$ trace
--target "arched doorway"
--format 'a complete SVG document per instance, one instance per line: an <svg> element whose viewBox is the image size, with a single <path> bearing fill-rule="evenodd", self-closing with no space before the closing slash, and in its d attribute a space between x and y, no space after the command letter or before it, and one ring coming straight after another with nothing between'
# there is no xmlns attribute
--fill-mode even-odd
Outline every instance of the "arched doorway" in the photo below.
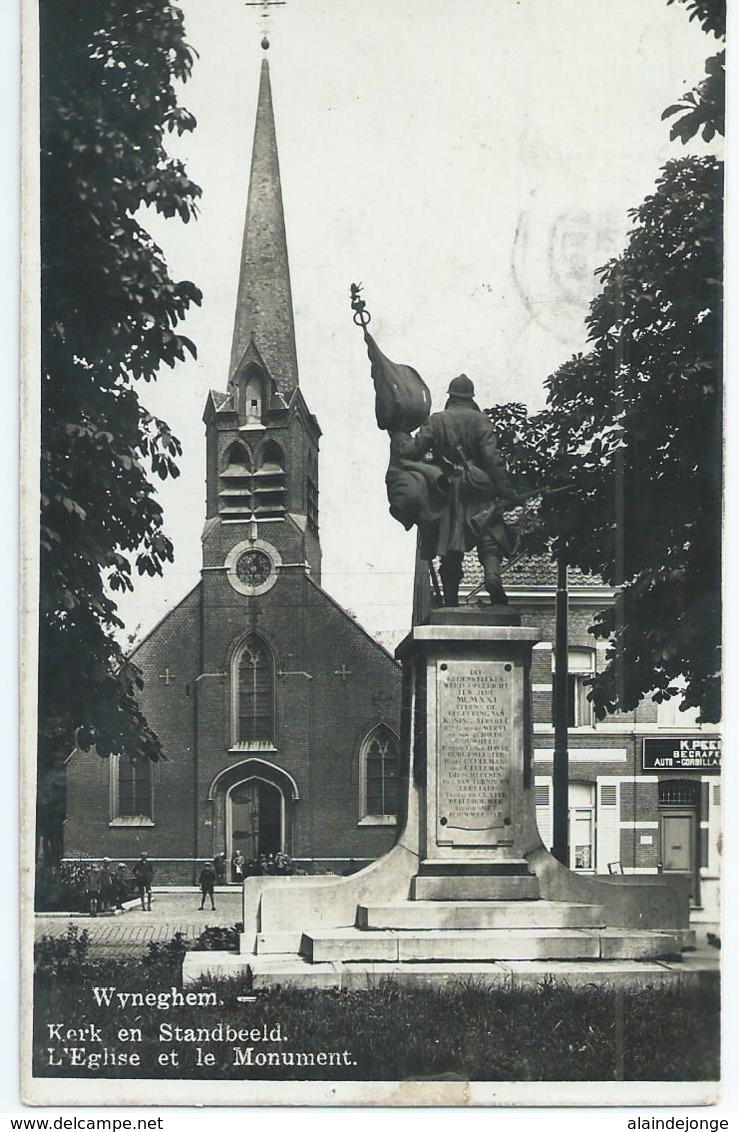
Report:
<svg viewBox="0 0 739 1132"><path fill-rule="evenodd" d="M235 880L233 865L234 854L239 850L247 862L262 855L283 852L292 857L296 806L300 798L297 781L290 773L265 759L252 756L219 772L211 782L208 795L212 804L213 852L225 852L229 864L228 873L229 880Z"/></svg>
<svg viewBox="0 0 739 1132"><path fill-rule="evenodd" d="M257 777L253 777L239 783L228 792L227 851L228 859L232 860L234 853L239 849L247 860L286 851L285 840L285 798L279 787L273 783Z"/></svg>

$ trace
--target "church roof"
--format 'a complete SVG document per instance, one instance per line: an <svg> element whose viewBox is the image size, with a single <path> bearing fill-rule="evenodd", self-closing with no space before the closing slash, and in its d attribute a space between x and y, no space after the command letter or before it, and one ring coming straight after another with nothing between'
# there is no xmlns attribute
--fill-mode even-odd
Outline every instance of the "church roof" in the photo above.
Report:
<svg viewBox="0 0 739 1132"><path fill-rule="evenodd" d="M287 401L298 380L298 372L291 291L278 156L268 63L265 58L262 62L238 289L229 373L229 384L234 379L250 342L253 338L279 391Z"/></svg>

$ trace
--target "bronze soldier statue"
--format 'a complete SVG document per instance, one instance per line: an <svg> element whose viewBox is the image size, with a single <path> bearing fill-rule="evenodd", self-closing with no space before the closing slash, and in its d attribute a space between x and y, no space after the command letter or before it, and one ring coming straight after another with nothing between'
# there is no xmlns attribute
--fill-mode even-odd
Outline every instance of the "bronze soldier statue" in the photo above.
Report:
<svg viewBox="0 0 739 1132"><path fill-rule="evenodd" d="M503 511L516 505L516 495L498 451L497 438L489 418L477 407L472 381L463 373L450 382L445 410L432 414L414 436L397 430L391 434L391 461L386 478L391 514L408 528L415 523L420 531L419 550L422 559L431 562L438 555L445 606L457 605L464 553L476 548L484 573L484 585L494 605L508 603L500 576L501 558L512 550L511 536L503 518ZM433 462L425 462L426 473L419 474L419 461L430 454Z"/></svg>
<svg viewBox="0 0 739 1132"><path fill-rule="evenodd" d="M473 382L463 373L450 382L445 410L429 415L431 400L429 390L415 369L392 362L381 351L366 328L371 318L360 295L361 285L351 285L353 320L362 327L375 388L375 410L378 427L390 434L390 462L385 479L391 515L408 529L418 526L420 557L431 564L436 556L440 557L444 605L457 606L465 553L476 547L484 573L484 585L494 604L508 604L500 575L501 558L512 551L512 536L503 519L504 511L517 505L517 498L497 448L497 438L491 422L476 404Z"/></svg>

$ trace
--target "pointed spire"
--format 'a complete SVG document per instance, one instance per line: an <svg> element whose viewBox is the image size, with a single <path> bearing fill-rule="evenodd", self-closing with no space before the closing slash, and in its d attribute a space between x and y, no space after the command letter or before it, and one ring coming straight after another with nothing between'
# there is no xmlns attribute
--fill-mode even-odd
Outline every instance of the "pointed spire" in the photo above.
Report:
<svg viewBox="0 0 739 1132"><path fill-rule="evenodd" d="M230 385L252 337L282 395L287 398L298 383L298 374L290 280L277 149L268 62L264 58L262 63L240 271L229 374Z"/></svg>

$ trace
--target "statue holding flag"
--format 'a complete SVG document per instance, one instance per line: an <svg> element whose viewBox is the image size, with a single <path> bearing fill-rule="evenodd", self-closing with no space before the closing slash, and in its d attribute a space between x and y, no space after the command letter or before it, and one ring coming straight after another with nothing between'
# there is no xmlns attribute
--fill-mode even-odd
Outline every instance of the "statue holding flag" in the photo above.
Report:
<svg viewBox="0 0 739 1132"><path fill-rule="evenodd" d="M360 295L361 285L352 284L351 293L355 322L363 328L375 390L375 408L378 427L390 433L390 460L385 479L391 515L407 529L418 526L420 557L431 564L438 555L445 606L457 606L464 554L476 547L484 575L484 585L494 605L508 603L500 576L501 559L513 550L512 534L502 515L519 503L498 450L494 427L475 402L473 382L463 373L450 382L445 410L430 415L431 401L429 390L415 369L389 361L366 328L371 318Z"/></svg>

